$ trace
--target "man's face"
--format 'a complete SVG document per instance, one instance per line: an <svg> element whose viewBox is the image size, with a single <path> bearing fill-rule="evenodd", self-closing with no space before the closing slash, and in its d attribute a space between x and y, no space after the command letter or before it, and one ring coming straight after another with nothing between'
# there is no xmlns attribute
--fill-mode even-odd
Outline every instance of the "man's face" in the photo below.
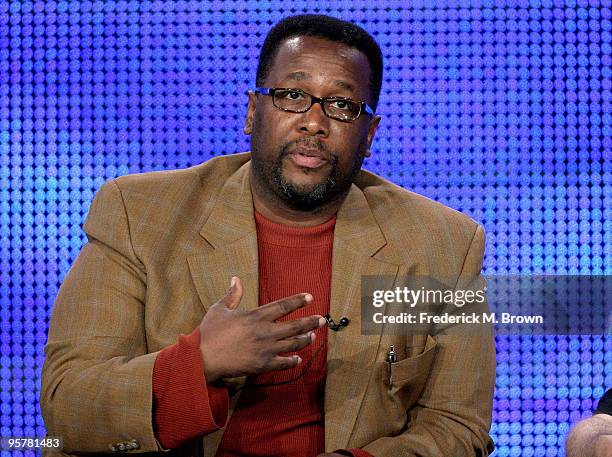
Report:
<svg viewBox="0 0 612 457"><path fill-rule="evenodd" d="M316 103L305 113L285 112L275 107L271 96L250 94L245 131L252 134L251 141L253 171L256 183L264 192L273 194L295 209L311 210L345 195L369 151L380 117L363 114L354 122L344 122L326 117L320 104ZM369 87L370 69L367 57L360 51L342 44L319 38L302 36L287 39L280 46L264 86L270 88L298 88L317 97L341 96L373 105Z"/></svg>

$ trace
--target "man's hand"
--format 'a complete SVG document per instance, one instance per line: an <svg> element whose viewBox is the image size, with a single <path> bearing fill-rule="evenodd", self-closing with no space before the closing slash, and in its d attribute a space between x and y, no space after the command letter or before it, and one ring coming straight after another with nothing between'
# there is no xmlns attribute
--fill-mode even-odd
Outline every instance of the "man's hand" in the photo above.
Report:
<svg viewBox="0 0 612 457"><path fill-rule="evenodd" d="M277 354L297 351L314 342L315 334L311 331L326 324L326 320L322 316L314 315L286 322L274 322L278 319L311 302L312 296L306 293L295 295L246 311L237 309L243 294L243 288L239 278L234 277L227 295L209 308L200 325L200 348L204 362L205 378L208 383L221 379L253 374L273 370L282 370L292 368L302 362L299 356L284 357Z"/></svg>

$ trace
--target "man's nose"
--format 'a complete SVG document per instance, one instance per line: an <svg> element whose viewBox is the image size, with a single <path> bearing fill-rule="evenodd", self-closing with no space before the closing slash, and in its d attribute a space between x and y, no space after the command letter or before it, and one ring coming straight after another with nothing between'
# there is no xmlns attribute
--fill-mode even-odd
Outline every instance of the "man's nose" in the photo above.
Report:
<svg viewBox="0 0 612 457"><path fill-rule="evenodd" d="M298 124L300 132L310 135L315 136L328 137L329 131L330 118L326 116L320 103L314 103L308 111L301 114L299 124Z"/></svg>

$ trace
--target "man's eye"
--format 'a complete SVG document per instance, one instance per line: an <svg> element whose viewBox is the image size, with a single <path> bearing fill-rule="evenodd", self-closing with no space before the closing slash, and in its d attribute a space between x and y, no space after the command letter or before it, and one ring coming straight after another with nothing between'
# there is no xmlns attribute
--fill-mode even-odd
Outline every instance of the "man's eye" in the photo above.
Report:
<svg viewBox="0 0 612 457"><path fill-rule="evenodd" d="M345 100L336 100L331 102L331 106L338 109L345 110L352 110L353 108L352 104L349 102Z"/></svg>
<svg viewBox="0 0 612 457"><path fill-rule="evenodd" d="M280 93L282 97L292 100L298 100L303 97L303 93L302 93L298 91L284 91Z"/></svg>

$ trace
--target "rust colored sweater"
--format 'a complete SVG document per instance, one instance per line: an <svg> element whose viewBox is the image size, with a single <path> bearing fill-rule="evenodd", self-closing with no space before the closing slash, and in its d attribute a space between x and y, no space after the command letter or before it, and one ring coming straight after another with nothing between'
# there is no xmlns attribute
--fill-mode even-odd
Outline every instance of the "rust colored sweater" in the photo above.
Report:
<svg viewBox="0 0 612 457"><path fill-rule="evenodd" d="M294 369L264 373L249 377L220 444L216 457L260 457L269 456L314 457L324 452L324 416L323 401L325 385L327 326L316 330L316 339L312 344L297 352L303 361ZM156 436L164 448L174 448L223 427L227 421L228 403L228 389L206 384L199 346L200 334L197 328L189 335L181 335L177 344L165 348L158 354L153 373L154 421ZM314 298L312 303L291 313L280 320L289 320L314 314L324 315L329 312L333 239L335 218L315 227L289 227L272 222L255 212L258 239L259 269L259 305L302 292L310 292ZM336 452L357 457L372 457L365 450L351 449ZM257 386L270 383L277 384L272 386Z"/></svg>

